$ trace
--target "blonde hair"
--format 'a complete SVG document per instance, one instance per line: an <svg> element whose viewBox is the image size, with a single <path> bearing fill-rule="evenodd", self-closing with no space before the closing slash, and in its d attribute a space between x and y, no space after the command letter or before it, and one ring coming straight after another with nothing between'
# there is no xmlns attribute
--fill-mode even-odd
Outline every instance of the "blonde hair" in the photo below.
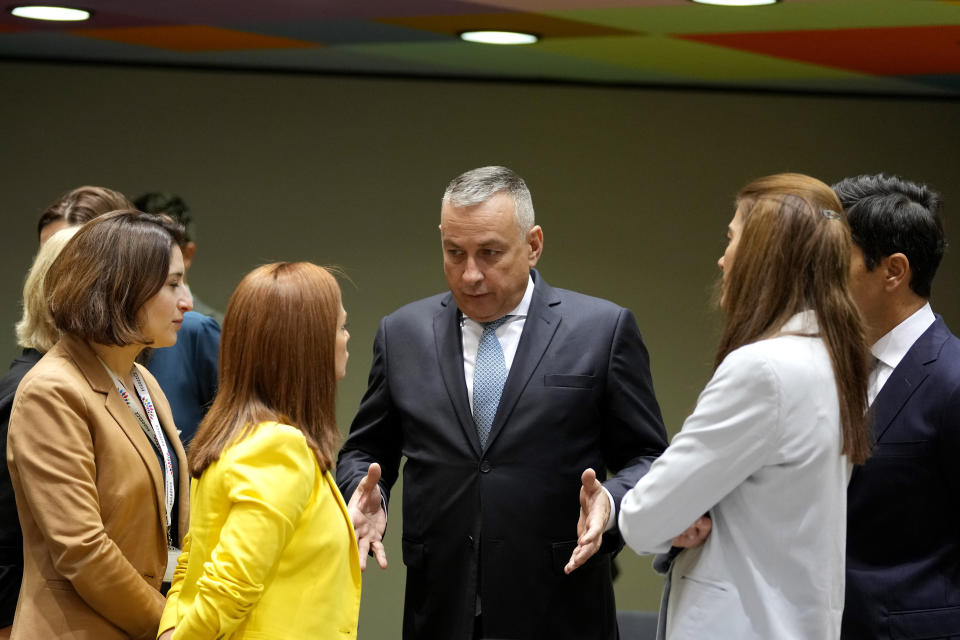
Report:
<svg viewBox="0 0 960 640"><path fill-rule="evenodd" d="M869 353L860 313L850 295L849 282L851 234L839 201L829 186L814 178L800 174L786 173L759 178L746 186L738 193L737 204L743 219L743 229L732 265L727 266L722 306L726 316L726 323L715 360L715 367L732 351L747 344L772 337L792 315L810 308L815 311L821 336L830 355L839 396L843 451L854 464L862 464L869 455L870 443L866 420Z"/></svg>
<svg viewBox="0 0 960 640"><path fill-rule="evenodd" d="M56 327L48 305L44 281L48 270L62 250L77 231L79 227L69 227L61 230L52 235L39 249L27 274L23 288L23 315L15 327L18 344L24 348L31 348L44 353L50 350L60 337L60 333Z"/></svg>

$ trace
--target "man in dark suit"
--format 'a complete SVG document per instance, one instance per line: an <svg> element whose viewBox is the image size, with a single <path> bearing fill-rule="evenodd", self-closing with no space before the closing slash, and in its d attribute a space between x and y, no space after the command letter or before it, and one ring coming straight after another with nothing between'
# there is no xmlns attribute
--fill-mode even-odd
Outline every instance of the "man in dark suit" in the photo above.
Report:
<svg viewBox="0 0 960 640"><path fill-rule="evenodd" d="M450 291L407 305L380 321L368 387L337 465L338 484L349 502L362 551L369 546L382 567L386 561L380 539L385 521L384 507L404 456L402 555L407 571L403 634L405 640L538 639L617 639L610 562L623 543L615 524L620 501L665 447L665 433L650 374L648 357L632 312L606 301L551 287L533 267L542 253L543 232L534 222L532 200L523 179L505 167L483 167L454 178L443 197L440 227L445 273Z"/></svg>
<svg viewBox="0 0 960 640"><path fill-rule="evenodd" d="M892 177L877 175L849 178L833 186L848 214L855 245L851 264L852 292L865 319L875 361L869 388L875 449L866 464L853 472L848 491L847 581L842 637L848 640L894 638L960 638L960 476L954 471L960 457L960 342L930 308L931 284L945 247L937 194L925 186Z"/></svg>

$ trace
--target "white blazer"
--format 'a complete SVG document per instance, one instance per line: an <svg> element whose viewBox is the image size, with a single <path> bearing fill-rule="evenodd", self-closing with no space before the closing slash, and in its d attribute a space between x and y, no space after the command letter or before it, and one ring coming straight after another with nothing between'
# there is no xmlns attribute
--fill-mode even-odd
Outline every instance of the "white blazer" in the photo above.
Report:
<svg viewBox="0 0 960 640"><path fill-rule="evenodd" d="M839 637L843 603L846 521L846 488L851 468L842 454L838 396L829 355L817 332L816 313L808 311L793 316L776 337L740 347L725 358L700 396L694 412L646 476L623 498L618 525L628 545L639 553L667 552L673 539L707 511L713 518L713 530L702 547L680 553L672 568L666 625L667 639L833 640Z"/></svg>

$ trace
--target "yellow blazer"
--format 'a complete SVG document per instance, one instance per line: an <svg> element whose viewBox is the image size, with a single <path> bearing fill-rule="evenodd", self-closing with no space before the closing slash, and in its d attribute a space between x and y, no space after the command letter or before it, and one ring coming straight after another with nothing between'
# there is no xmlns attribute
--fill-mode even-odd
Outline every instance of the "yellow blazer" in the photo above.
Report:
<svg viewBox="0 0 960 640"><path fill-rule="evenodd" d="M154 638L165 601L159 590L167 560L163 475L152 445L87 342L66 335L32 368L19 385L10 416L7 455L24 541L24 574L11 638L23 640L108 640ZM180 461L180 487L186 487L190 477L168 403L154 378L140 366L159 419ZM179 502L179 532L187 531L188 505L184 495Z"/></svg>
<svg viewBox="0 0 960 640"><path fill-rule="evenodd" d="M356 637L361 589L361 577L356 540L346 506L330 473L322 471L301 430L273 422L259 424L249 436L232 444L191 485L191 529L184 544L160 627L160 633L175 626L174 639L334 640Z"/></svg>

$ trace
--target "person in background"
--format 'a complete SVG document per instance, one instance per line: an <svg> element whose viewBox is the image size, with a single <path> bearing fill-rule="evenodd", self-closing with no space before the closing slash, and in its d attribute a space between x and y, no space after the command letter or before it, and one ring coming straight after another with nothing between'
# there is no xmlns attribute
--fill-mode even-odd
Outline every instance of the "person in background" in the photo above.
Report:
<svg viewBox="0 0 960 640"><path fill-rule="evenodd" d="M220 390L190 449L191 495L191 527L181 555L160 626L160 638L300 639L327 640L356 638L361 584L358 548L347 509L331 474L339 433L335 421L336 382L344 376L348 359L346 317L336 279L326 270L310 263L278 263L259 267L241 281L227 306L222 347Z"/></svg>
<svg viewBox="0 0 960 640"><path fill-rule="evenodd" d="M66 228L51 235L39 250L27 275L23 289L23 311L21 319L16 326L17 342L24 349L0 380L0 639L9 638L23 573L22 535L17 514L15 498L7 466L7 436L10 413L17 388L23 377L57 341L60 337L46 302L44 280L47 270L68 241L76 232L77 228Z"/></svg>
<svg viewBox="0 0 960 640"><path fill-rule="evenodd" d="M663 553L674 547L691 547L677 554L669 573L665 614L661 619L660 636L675 640L834 640L839 637L843 604L846 490L851 464L863 464L870 451L865 417L868 355L862 322L849 290L851 238L839 201L827 185L806 175L780 174L754 180L739 192L735 214L728 228L728 245L718 264L722 272L720 306L726 318L713 373L692 414L646 476L623 498L619 525L628 546L640 553Z"/></svg>
<svg viewBox="0 0 960 640"><path fill-rule="evenodd" d="M833 187L848 213L854 245L851 267L852 292L865 320L874 363L870 378L869 396L875 449L867 464L854 470L848 489L848 517L846 593L842 637L851 640L906 638L960 638L960 519L956 507L960 498L960 482L954 469L960 456L960 341L930 308L931 285L946 248L938 194L925 185L882 174L846 178Z"/></svg>
<svg viewBox="0 0 960 640"><path fill-rule="evenodd" d="M48 207L40 216L37 227L39 241L41 245L54 233L64 228L80 225L98 216L111 211L134 208L133 204L120 192L104 187L87 185L76 188L64 194Z"/></svg>
<svg viewBox="0 0 960 640"><path fill-rule="evenodd" d="M610 562L623 545L615 520L620 498L646 471L667 442L651 378L648 355L632 312L610 302L550 286L534 267L543 250L543 231L535 222L531 193L520 176L506 167L485 167L466 172L450 182L443 196L439 229L448 292L408 304L380 321L368 386L336 469L342 492L349 496L363 560L369 547L382 567L387 563L381 539L386 523L385 503L404 457L402 556L407 568L403 635L404 639L614 640L618 635Z"/></svg>
<svg viewBox="0 0 960 640"><path fill-rule="evenodd" d="M223 315L193 296L194 310L187 313L176 345L163 349L152 350L147 359L146 366L159 382L169 400L183 445L188 448L201 421L214 400L218 383L218 355ZM135 199L136 208L146 212L168 214L186 228L181 248L186 269L188 273L197 249L192 237L193 221L186 204L178 195L150 192Z"/></svg>
<svg viewBox="0 0 960 640"><path fill-rule="evenodd" d="M147 192L134 200L135 207L144 212L169 215L183 226L185 230L182 250L184 257L185 266L188 272L192 266L197 249L194 239L195 231L193 218L186 203L179 195L163 192ZM223 313L215 309L198 298L191 289L194 305L194 312L207 316L213 317L219 324L223 322L224 317Z"/></svg>
<svg viewBox="0 0 960 640"><path fill-rule="evenodd" d="M9 421L7 460L24 540L24 575L11 636L15 640L93 638L98 640L153 639L165 601L160 589L169 568L171 576L178 547L187 528L188 499L179 497L178 487L188 482L185 458L166 399L153 377L134 360L145 347L173 345L184 314L190 307L190 298L181 281L184 267L178 244L179 227L167 217L126 210L103 215L85 224L65 246L44 278L50 311L61 338L23 378L16 393Z"/></svg>
<svg viewBox="0 0 960 640"><path fill-rule="evenodd" d="M59 334L49 313L43 291L43 278L53 260L79 225L103 213L117 209L132 208L132 204L123 194L108 188L88 185L76 188L62 195L42 212L37 224L37 230L40 247L24 286L23 315L16 328L18 343L25 351L13 361L0 383L0 459L0 514L4 515L0 523L0 640L9 636L20 587L23 567L22 535L16 513L14 494L6 464L6 437L10 412L17 387L22 378L57 341ZM48 241L55 236L59 238L51 249L43 249Z"/></svg>
<svg viewBox="0 0 960 640"><path fill-rule="evenodd" d="M194 437L201 421L212 404L217 391L218 379L218 357L221 329L214 318L190 311L185 314L177 343L170 347L151 350L146 360L147 369L154 375L169 401L182 443L186 449Z"/></svg>

